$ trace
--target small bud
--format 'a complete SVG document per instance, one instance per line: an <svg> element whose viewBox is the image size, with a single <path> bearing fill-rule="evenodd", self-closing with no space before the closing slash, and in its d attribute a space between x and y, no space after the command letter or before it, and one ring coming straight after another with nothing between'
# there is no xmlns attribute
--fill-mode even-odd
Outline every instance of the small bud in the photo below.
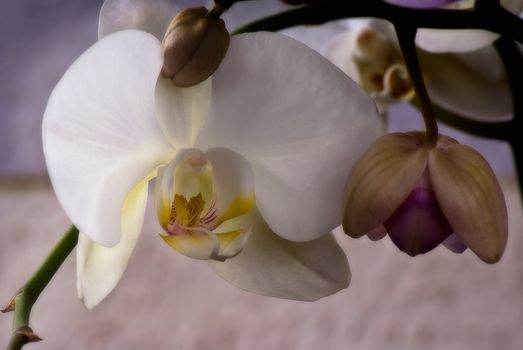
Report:
<svg viewBox="0 0 523 350"><path fill-rule="evenodd" d="M181 87L193 86L205 80L216 71L226 53L229 43L229 36L223 20L210 18L207 15L207 9L200 7L187 9L179 13L170 23L162 43L164 55L164 64L162 70L162 75L173 80L175 85Z"/></svg>

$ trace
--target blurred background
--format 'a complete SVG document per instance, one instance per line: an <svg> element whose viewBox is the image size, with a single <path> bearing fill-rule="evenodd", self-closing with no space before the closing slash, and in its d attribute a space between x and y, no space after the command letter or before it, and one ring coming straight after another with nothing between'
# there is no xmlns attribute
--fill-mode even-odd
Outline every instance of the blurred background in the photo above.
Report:
<svg viewBox="0 0 523 350"><path fill-rule="evenodd" d="M500 178L509 209L510 229L507 251L500 263L489 267L468 251L458 256L440 247L425 255L411 258L396 249L388 238L373 243L364 238L355 241L337 233L338 240L347 253L353 273L352 283L348 289L314 303L301 303L258 296L238 290L216 276L204 262L191 260L166 248L158 238L152 221L148 222L128 269L116 291L92 311L87 311L76 297L74 255L69 258L35 306L31 320L33 328L45 341L29 345L28 349L345 349L523 349L523 260L519 252L523 249L523 214L509 147L503 143L476 138L442 127L443 132L479 149L489 161ZM49 184L42 152L40 126L47 99L54 86L74 59L97 40L98 13L103 0L19 0L0 3L0 304L5 304L36 268L70 223L60 207ZM258 0L236 4L226 16L228 29L286 7L275 0ZM392 109L390 131L420 129L423 122L409 106L397 106ZM319 36L328 39L329 31L314 34L310 27L286 32L306 41L309 34L314 49ZM0 319L0 347L6 344L10 335L11 314L1 314ZM206 1L176 1L181 7Z"/></svg>

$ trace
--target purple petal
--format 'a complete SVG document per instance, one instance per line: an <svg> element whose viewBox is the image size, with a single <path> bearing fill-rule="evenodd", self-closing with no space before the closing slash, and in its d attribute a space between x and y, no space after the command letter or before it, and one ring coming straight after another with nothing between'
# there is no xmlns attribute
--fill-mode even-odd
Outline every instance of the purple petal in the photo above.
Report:
<svg viewBox="0 0 523 350"><path fill-rule="evenodd" d="M366 234L369 238L370 240L375 241L381 240L383 237L387 235L387 232L384 226L382 225L381 225L376 228L372 230Z"/></svg>
<svg viewBox="0 0 523 350"><path fill-rule="evenodd" d="M446 248L455 253L460 254L464 252L467 248L467 247L458 236L454 233L447 237L442 243Z"/></svg>
<svg viewBox="0 0 523 350"><path fill-rule="evenodd" d="M386 0L386 2L396 5L404 7L417 8L423 9L433 8L437 8L442 7L451 3L458 1L459 0Z"/></svg>
<svg viewBox="0 0 523 350"><path fill-rule="evenodd" d="M426 173L420 182L410 195L384 224L394 244L401 250L412 256L425 253L433 249L448 237L453 231L439 206L434 192L426 180L428 173Z"/></svg>

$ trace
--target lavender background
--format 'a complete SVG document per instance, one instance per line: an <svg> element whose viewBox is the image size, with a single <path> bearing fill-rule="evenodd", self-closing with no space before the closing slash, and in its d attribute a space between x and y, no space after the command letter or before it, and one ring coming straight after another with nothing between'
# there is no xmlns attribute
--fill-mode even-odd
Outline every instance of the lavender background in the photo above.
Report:
<svg viewBox="0 0 523 350"><path fill-rule="evenodd" d="M30 349L283 349L406 349L499 349L523 349L523 262L520 252L523 247L523 211L515 182L510 151L504 143L481 140L444 128L444 132L482 150L499 175L509 205L510 233L507 251L501 262L493 266L484 265L470 251L456 256L441 247L426 255L412 259L397 250L388 238L376 243L366 239L352 240L338 233L337 237L348 255L354 275L350 288L316 303L301 303L256 296L237 289L215 276L205 263L189 259L170 250L157 238L154 220L149 220L127 271L115 292L93 311L87 311L76 298L74 256L70 257L34 308L32 323L35 330L46 341L26 347ZM102 1L68 0L19 0L0 3L0 304L5 303L38 265L69 223L59 206L47 181L41 146L40 123L47 99L53 87L66 69L80 53L96 41L97 17ZM227 17L229 28L282 7L277 1L259 0L236 5ZM392 110L391 130L421 128L420 119L409 107L399 106ZM10 333L11 315L0 315L0 346L5 346ZM304 31L310 32L310 45L318 49L318 38L327 40L328 31L315 35L310 28L288 33L307 39Z"/></svg>

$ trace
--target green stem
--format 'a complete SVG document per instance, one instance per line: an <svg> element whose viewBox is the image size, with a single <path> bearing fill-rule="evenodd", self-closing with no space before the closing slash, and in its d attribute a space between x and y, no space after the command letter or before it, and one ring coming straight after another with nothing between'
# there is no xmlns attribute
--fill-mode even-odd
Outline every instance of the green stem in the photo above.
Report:
<svg viewBox="0 0 523 350"><path fill-rule="evenodd" d="M29 321L31 310L34 304L43 290L55 274L67 257L77 244L79 231L76 227L72 226L52 250L43 263L19 291L7 309L10 311L14 306L13 327L13 333L6 350L13 350L20 349L27 343L41 340L32 331L29 327Z"/></svg>

